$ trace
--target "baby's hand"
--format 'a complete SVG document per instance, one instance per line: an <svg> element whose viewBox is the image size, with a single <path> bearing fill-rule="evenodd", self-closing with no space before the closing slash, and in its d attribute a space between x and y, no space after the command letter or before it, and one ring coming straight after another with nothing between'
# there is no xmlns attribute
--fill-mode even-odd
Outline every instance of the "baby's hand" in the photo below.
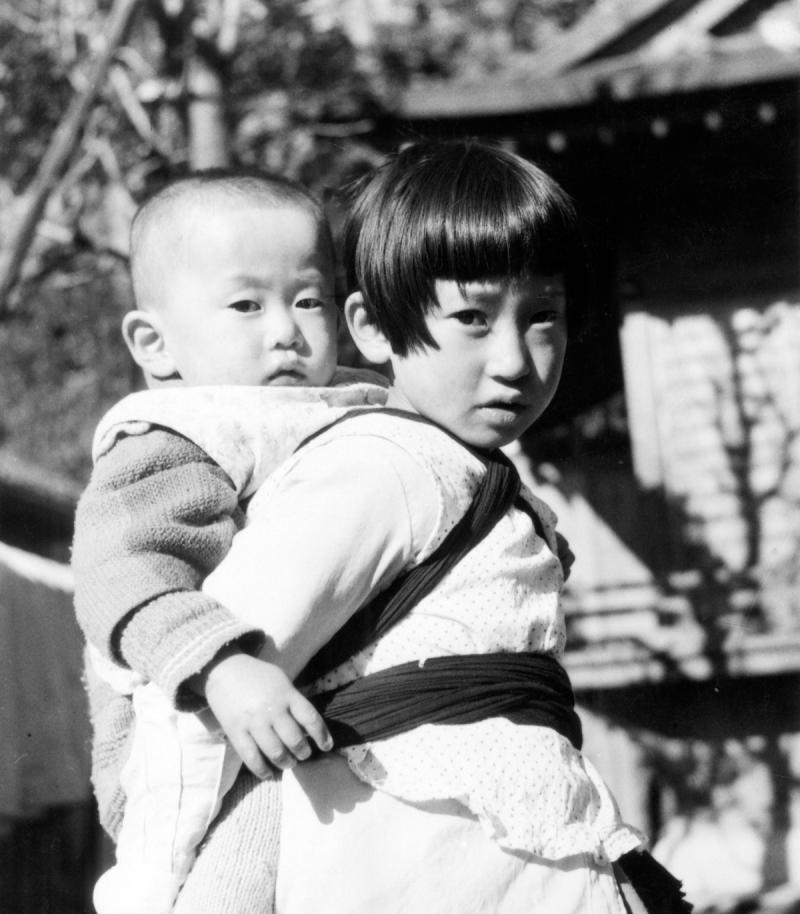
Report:
<svg viewBox="0 0 800 914"><path fill-rule="evenodd" d="M269 771L266 759L279 769L288 769L311 755L308 739L312 739L322 751L332 749L332 739L322 717L313 706L295 687L280 667L240 652L235 652L224 656L212 667L205 678L205 697L217 720L245 765L259 778L267 778Z"/></svg>

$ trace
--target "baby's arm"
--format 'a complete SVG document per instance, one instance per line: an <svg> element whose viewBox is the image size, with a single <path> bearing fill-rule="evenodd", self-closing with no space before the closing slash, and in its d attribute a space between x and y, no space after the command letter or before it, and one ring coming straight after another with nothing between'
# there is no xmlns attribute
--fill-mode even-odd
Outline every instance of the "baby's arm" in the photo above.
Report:
<svg viewBox="0 0 800 914"><path fill-rule="evenodd" d="M259 618L270 636L261 656L283 670L287 683L296 677L309 660L359 607L410 564L434 528L439 503L430 477L400 449L371 439L345 438L300 453L277 485L267 485L268 499L254 500L249 526L235 537L230 553L205 585L206 590L247 618ZM256 772L262 755L272 759L279 728L273 724L272 692L255 659L238 657L222 659L210 669L205 681L206 699L250 769ZM253 668L253 684L246 693L251 713L242 715L242 687L236 680L246 667ZM231 723L230 712L239 716Z"/></svg>
<svg viewBox="0 0 800 914"><path fill-rule="evenodd" d="M236 749L246 746L239 735L244 726L257 730L272 762L282 768L308 755L307 735L322 748L329 748L330 739L321 717L281 671L251 657L264 640L263 632L235 617L223 604L200 591L203 579L222 559L243 519L232 482L206 453L183 437L161 428L143 434L121 438L98 463L77 512L73 562L76 574L76 610L87 639L108 656L157 683L176 705L189 710L200 706L208 674L222 659L227 661L229 691L216 701L220 724ZM246 753L240 753L256 775L266 777L269 772L260 754L251 765ZM269 731L260 715L270 714Z"/></svg>
<svg viewBox="0 0 800 914"><path fill-rule="evenodd" d="M186 686L186 681L209 663L222 648L233 643L255 654L264 638L255 626L244 623L213 597L199 591L203 580L222 559L243 519L235 490L225 473L200 448L175 433L156 428L142 435L123 437L98 461L76 515L73 555L76 615L87 639L107 656L156 682L175 703L190 709L202 703Z"/></svg>

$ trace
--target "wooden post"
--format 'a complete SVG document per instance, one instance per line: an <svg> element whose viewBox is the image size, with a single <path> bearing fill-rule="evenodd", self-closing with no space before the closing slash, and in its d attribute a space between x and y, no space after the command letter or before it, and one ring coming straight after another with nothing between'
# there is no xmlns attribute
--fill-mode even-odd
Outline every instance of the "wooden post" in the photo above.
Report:
<svg viewBox="0 0 800 914"><path fill-rule="evenodd" d="M209 22L196 21L194 28L194 44L187 68L188 103L187 108L189 163L192 170L228 166L230 159L230 142L226 118L225 101L228 89L229 63L236 49L242 0L217 0Z"/></svg>
<svg viewBox="0 0 800 914"><path fill-rule="evenodd" d="M225 121L224 100L226 92L225 80L222 74L223 62L217 57L215 66L212 56L196 47L188 66L188 97L187 114L189 141L189 163L192 170L227 166L229 162L229 142L227 126Z"/></svg>
<svg viewBox="0 0 800 914"><path fill-rule="evenodd" d="M88 116L107 74L116 52L126 34L140 0L116 0L107 20L105 46L100 52L94 64L85 89L74 98L52 138L29 189L30 203L0 263L0 314L5 310L8 297L16 283L29 248L49 197L79 141Z"/></svg>

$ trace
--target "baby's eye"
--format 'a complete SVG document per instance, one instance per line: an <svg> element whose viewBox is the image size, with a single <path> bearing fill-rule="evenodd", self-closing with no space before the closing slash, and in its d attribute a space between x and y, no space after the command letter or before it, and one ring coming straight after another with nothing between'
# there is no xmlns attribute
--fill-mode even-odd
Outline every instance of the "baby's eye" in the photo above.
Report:
<svg viewBox="0 0 800 914"><path fill-rule="evenodd" d="M463 325L477 328L487 326L487 321L486 317L481 311L474 309L466 309L452 314L453 318Z"/></svg>
<svg viewBox="0 0 800 914"><path fill-rule="evenodd" d="M254 313L260 310L261 308L260 304L254 300L246 299L233 302L229 305L229 308L239 313Z"/></svg>
<svg viewBox="0 0 800 914"><path fill-rule="evenodd" d="M298 300L295 304L296 308L307 310L325 308L325 302L320 299L312 297L308 297Z"/></svg>

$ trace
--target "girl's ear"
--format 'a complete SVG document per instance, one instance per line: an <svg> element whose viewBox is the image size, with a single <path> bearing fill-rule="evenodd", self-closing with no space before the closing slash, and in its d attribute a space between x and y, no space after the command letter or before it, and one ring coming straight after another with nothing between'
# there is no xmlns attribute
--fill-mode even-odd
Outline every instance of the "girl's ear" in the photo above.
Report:
<svg viewBox="0 0 800 914"><path fill-rule="evenodd" d="M387 363L392 355L391 346L384 335L371 318L365 305L362 293L354 291L346 300L344 307L344 313L348 328L356 346L364 357L373 364L380 365Z"/></svg>
<svg viewBox="0 0 800 914"><path fill-rule="evenodd" d="M157 315L147 311L134 310L125 314L122 323L122 334L126 344L134 360L142 369L146 376L157 381L165 381L177 375L177 369L167 348L163 332Z"/></svg>

